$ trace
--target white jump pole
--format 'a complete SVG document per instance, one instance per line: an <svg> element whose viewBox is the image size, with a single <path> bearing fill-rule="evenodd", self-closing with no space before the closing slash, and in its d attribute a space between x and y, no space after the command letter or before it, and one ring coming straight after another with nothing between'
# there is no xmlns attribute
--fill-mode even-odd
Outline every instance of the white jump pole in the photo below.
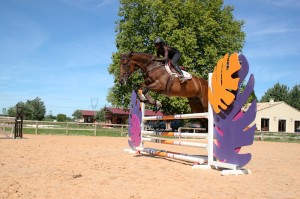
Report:
<svg viewBox="0 0 300 199"><path fill-rule="evenodd" d="M148 138L142 138L142 141L155 142L155 143L168 144L173 145L188 146L192 147L207 148L208 145L203 143L188 142L175 140L169 140L154 138L146 137Z"/></svg>
<svg viewBox="0 0 300 199"><path fill-rule="evenodd" d="M163 136L170 137L187 138L208 138L208 134L206 133L189 133L173 132L162 132L150 131L146 131L142 130L142 134L145 135L152 135Z"/></svg>
<svg viewBox="0 0 300 199"><path fill-rule="evenodd" d="M175 115L159 116L151 116L143 117L143 121L154 120L168 120L181 119L185 119L202 118L207 118L207 113L194 113L190 114L179 114Z"/></svg>
<svg viewBox="0 0 300 199"><path fill-rule="evenodd" d="M207 157L201 157L191 156L187 154L176 153L162 150L158 149L150 148L137 148L140 152L141 153L149 154L164 157L171 158L186 161L201 164L205 163L207 161Z"/></svg>

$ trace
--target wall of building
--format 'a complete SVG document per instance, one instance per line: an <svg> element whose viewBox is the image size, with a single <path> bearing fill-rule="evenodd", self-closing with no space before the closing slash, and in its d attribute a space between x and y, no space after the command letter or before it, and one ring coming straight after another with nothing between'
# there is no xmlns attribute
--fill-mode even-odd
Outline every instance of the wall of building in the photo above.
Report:
<svg viewBox="0 0 300 199"><path fill-rule="evenodd" d="M261 127L261 120L262 118L267 119L269 119L269 127L268 131L273 132L279 132L278 128L279 124L278 124L280 120L285 120L286 127L286 131L284 132L295 132L295 121L300 121L300 111L290 106L285 103L281 103L277 105L272 107L261 110L257 112L256 119L257 130L262 130Z"/></svg>

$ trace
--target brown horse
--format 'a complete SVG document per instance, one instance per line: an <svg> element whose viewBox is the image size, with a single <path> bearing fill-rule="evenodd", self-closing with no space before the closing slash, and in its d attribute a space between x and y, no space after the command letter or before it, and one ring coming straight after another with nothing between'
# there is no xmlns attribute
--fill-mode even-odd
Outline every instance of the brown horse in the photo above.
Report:
<svg viewBox="0 0 300 199"><path fill-rule="evenodd" d="M121 84L126 83L127 80L134 71L139 68L143 71L144 75L144 84L140 86L145 90L148 90L164 94L168 96L173 96L184 97L188 98L189 104L193 112L207 112L208 108L208 83L205 79L194 76L189 80L183 83L180 83L179 78L174 75L170 75L165 68L162 62L155 61L155 56L145 53L132 53L123 54L121 57L120 72L119 80ZM149 100L150 104L155 104L155 101L148 96L150 95L146 95L146 98Z"/></svg>

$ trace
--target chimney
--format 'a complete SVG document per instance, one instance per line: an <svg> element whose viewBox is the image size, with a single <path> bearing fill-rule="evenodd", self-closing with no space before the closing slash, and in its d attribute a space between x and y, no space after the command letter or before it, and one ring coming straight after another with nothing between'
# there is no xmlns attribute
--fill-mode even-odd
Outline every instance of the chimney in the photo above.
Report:
<svg viewBox="0 0 300 199"><path fill-rule="evenodd" d="M269 101L270 104L273 104L274 102L274 98L270 98Z"/></svg>

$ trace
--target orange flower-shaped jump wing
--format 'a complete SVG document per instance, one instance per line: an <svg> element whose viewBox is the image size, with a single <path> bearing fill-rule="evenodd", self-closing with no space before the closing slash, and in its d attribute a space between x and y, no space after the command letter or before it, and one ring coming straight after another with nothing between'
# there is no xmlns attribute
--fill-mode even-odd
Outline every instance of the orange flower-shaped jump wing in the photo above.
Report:
<svg viewBox="0 0 300 199"><path fill-rule="evenodd" d="M239 62L238 55L237 53L233 53L229 58L229 62L228 59L229 54L226 54L223 58L218 61L217 66L215 66L214 71L212 77L212 88L209 88L208 93L209 101L212 106L215 113L219 113L220 112L220 108L224 110L226 110L228 105L230 105L233 101L235 97L235 95L231 91L235 91L239 88L238 87L239 78L233 78L232 75L239 70L240 70L241 66Z"/></svg>

